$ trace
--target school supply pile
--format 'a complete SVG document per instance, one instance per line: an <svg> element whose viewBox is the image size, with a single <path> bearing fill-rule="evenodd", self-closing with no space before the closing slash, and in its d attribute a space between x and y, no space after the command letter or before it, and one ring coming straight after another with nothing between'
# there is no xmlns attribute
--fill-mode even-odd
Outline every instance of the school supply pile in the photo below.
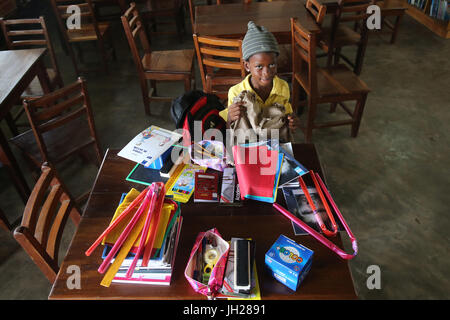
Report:
<svg viewBox="0 0 450 320"><path fill-rule="evenodd" d="M113 282L119 282L166 285L170 284L182 223L181 209L175 201L165 198L165 188L163 183L158 182L151 185L141 192L134 189L124 196L114 215L110 224L85 253L88 257L101 243L104 247L102 256L103 260L97 271L104 274L101 285L107 287Z"/></svg>

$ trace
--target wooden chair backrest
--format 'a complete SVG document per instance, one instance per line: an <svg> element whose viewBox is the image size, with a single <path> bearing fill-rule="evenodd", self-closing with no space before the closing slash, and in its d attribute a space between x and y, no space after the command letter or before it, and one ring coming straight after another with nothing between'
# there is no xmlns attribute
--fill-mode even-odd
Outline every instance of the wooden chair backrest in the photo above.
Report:
<svg viewBox="0 0 450 320"><path fill-rule="evenodd" d="M195 19L195 6L193 2L195 0L188 0L189 9L191 25L192 29L192 31L194 31Z"/></svg>
<svg viewBox="0 0 450 320"><path fill-rule="evenodd" d="M292 53L293 75L305 90L311 98L315 98L317 91L317 82L316 47L316 34L309 31L300 24L297 18L291 18ZM294 78L291 82L294 83Z"/></svg>
<svg viewBox="0 0 450 320"><path fill-rule="evenodd" d="M58 259L58 253L63 232L69 215L77 226L81 216L81 211L63 183L59 178L55 169L46 164L42 165L42 173L30 195L24 210L21 224L15 229L14 234L15 238L45 275L51 283L53 283L59 270Z"/></svg>
<svg viewBox="0 0 450 320"><path fill-rule="evenodd" d="M139 72L143 73L144 69L141 56L139 52L138 40L145 54L151 54L151 49L145 29L145 25L143 23L135 2L130 4L130 8L121 16L122 23L134 60Z"/></svg>
<svg viewBox="0 0 450 320"><path fill-rule="evenodd" d="M360 23L365 22L368 16L367 11L367 7L371 4L371 0L339 0L338 2L339 8L336 12L336 16L338 17L339 22L351 22Z"/></svg>
<svg viewBox="0 0 450 320"><path fill-rule="evenodd" d="M74 11L70 10L76 5L80 11L81 29L85 29L87 28L92 29L96 32L97 39L101 39L101 34L95 14L93 7L92 0L51 0L51 3L58 22L60 29L64 36L67 42L68 40L69 42L67 34L72 32L77 33L81 31L77 29L69 29L67 23L67 19L71 19Z"/></svg>
<svg viewBox="0 0 450 320"><path fill-rule="evenodd" d="M62 126L82 116L86 116L92 141L96 150L97 160L100 165L102 158L102 153L99 146L91 105L85 82L81 77L76 82L63 88L56 90L37 99L28 100L24 100L24 107L33 132L37 142L43 161L50 161L45 142L43 138L43 134Z"/></svg>
<svg viewBox="0 0 450 320"><path fill-rule="evenodd" d="M315 0L307 0L306 5L307 10L313 15L317 24L320 25L322 24L326 13L326 6L321 4L319 1Z"/></svg>
<svg viewBox="0 0 450 320"><path fill-rule="evenodd" d="M194 43L197 55L203 86L203 88L206 88L206 75L215 68L233 70L240 70L241 76L243 79L245 76L245 70L242 57L242 39L233 39L204 36L200 36L196 34L193 34Z"/></svg>
<svg viewBox="0 0 450 320"><path fill-rule="evenodd" d="M46 47L49 53L52 67L59 77L60 75L59 69L55 53L44 18L41 16L36 19L16 19L4 20L0 19L0 24L8 50L23 49L37 46L38 47Z"/></svg>

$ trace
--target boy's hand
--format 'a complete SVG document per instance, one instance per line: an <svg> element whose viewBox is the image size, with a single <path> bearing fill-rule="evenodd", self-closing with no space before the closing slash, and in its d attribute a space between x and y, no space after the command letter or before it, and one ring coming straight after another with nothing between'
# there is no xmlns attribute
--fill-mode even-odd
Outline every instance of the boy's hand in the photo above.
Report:
<svg viewBox="0 0 450 320"><path fill-rule="evenodd" d="M228 121L231 122L232 122L239 119L242 115L244 111L243 103L241 102L237 102L228 106Z"/></svg>
<svg viewBox="0 0 450 320"><path fill-rule="evenodd" d="M294 132L295 132L295 128L296 130L299 126L300 122L298 117L294 114L290 114L287 116L288 120L289 124L288 124L291 131Z"/></svg>

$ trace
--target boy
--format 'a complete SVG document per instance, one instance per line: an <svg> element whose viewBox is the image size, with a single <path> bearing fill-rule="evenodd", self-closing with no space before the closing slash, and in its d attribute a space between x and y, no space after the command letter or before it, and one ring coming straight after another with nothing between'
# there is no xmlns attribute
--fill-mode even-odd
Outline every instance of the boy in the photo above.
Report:
<svg viewBox="0 0 450 320"><path fill-rule="evenodd" d="M276 59L279 54L279 50L277 42L273 34L266 30L264 27L258 26L252 20L248 24L248 30L243 40L242 47L244 66L249 75L240 83L230 88L228 94L228 108L219 113L227 122L227 128L234 121L240 118L244 111L241 103L233 103L233 98L239 95L244 89L255 93L257 100L263 108L270 106L276 102L284 106L288 115L289 128L294 131L298 124L298 119L293 113L292 107L289 102L290 92L288 83L276 76L277 72L277 63Z"/></svg>

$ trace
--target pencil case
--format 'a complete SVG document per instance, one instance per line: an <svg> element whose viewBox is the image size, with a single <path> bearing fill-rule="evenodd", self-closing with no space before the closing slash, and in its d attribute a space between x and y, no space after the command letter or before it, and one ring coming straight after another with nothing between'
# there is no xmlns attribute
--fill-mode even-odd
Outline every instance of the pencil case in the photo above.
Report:
<svg viewBox="0 0 450 320"><path fill-rule="evenodd" d="M222 286L226 264L228 258L229 248L228 242L223 239L216 228L213 228L204 232L200 232L197 236L188 261L184 274L191 286L196 292L206 296L211 299L218 295Z"/></svg>
<svg viewBox="0 0 450 320"><path fill-rule="evenodd" d="M224 146L222 142L213 140L203 140L193 144L189 148L189 152L191 156L192 161L198 165L207 167L219 171L223 171L227 165L224 156Z"/></svg>

